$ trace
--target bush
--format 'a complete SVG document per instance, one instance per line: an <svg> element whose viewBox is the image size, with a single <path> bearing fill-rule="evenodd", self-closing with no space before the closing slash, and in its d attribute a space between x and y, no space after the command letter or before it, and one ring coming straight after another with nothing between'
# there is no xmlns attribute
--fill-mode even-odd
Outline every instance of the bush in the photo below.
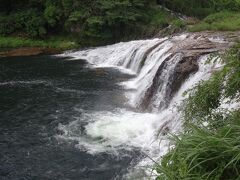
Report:
<svg viewBox="0 0 240 180"><path fill-rule="evenodd" d="M60 21L61 15L61 10L57 7L52 5L48 5L50 6L47 6L44 12L44 17L49 25L51 26L49 27L55 27L58 23Z"/></svg>
<svg viewBox="0 0 240 180"><path fill-rule="evenodd" d="M34 9L29 9L28 11L22 12L13 13L13 14L6 16L1 16L0 19L0 34L2 35L6 35L11 34L16 32L20 32L25 33L30 36L32 37L36 37L45 35L46 33L45 25L45 21L41 14L36 13Z"/></svg>
<svg viewBox="0 0 240 180"><path fill-rule="evenodd" d="M32 37L43 37L47 32L45 28L45 20L41 17L37 16L34 14L31 15L33 16L27 16L32 18L29 18L25 24L25 30L28 35Z"/></svg>
<svg viewBox="0 0 240 180"><path fill-rule="evenodd" d="M66 0L55 1L51 0L38 1L34 0L24 0L23 3L4 0L3 6L10 7L0 13L4 15L0 17L0 35L7 35L19 33L27 35L31 37L44 37L48 34L64 32L66 31L72 33L82 42L86 45L100 45L117 42L121 40L126 40L140 38L146 35L152 35L157 29L167 27L174 18L169 12L156 6L156 1L140 0L98 0L94 1L86 0L82 1Z"/></svg>
<svg viewBox="0 0 240 180"><path fill-rule="evenodd" d="M13 18L8 16L0 16L0 33L1 35L5 35L13 33L15 31L16 27L13 22L13 20L12 22Z"/></svg>
<svg viewBox="0 0 240 180"><path fill-rule="evenodd" d="M218 72L217 74L207 81L201 83L191 92L190 93L188 98L186 101L184 112L185 123L193 122L197 124L201 124L206 121L204 117L209 118L208 116L213 114L210 113L215 109L219 107L220 103L221 95L223 86L222 83L224 81L224 77L223 74Z"/></svg>
<svg viewBox="0 0 240 180"><path fill-rule="evenodd" d="M157 167L157 171L161 174L157 179L197 179L201 180L216 179L225 179L234 180L240 177L240 129L239 123L240 119L238 118L233 120L238 121L238 124L219 128L216 132L194 126L189 127L192 129L191 134L184 134L179 138L174 136L174 142L176 143L176 147L167 154L162 160L161 165ZM229 121L230 117L225 120ZM239 113L239 111L235 113Z"/></svg>

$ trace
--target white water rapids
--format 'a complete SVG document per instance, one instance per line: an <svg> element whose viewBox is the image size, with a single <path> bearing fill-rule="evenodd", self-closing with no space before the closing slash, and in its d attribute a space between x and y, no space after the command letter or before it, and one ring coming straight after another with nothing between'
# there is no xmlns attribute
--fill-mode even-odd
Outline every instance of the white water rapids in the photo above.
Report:
<svg viewBox="0 0 240 180"><path fill-rule="evenodd" d="M59 128L64 132L60 137L64 139L77 140L79 148L85 149L88 153L95 154L103 152L117 154L119 149L125 149L130 150L134 148L139 149L155 160L159 158L168 151L171 145L166 136L166 132L175 133L181 131L181 113L178 112L178 108L184 98L183 93L194 86L201 81L209 78L213 69L220 65L218 64L205 64L208 58L208 55L201 56L198 60L199 69L196 73L190 74L189 78L183 83L173 97L169 97L169 85L176 66L182 58L182 53L171 51L176 44L176 42L180 42L187 38L193 38L186 35L172 37L171 38L144 40L133 41L91 49L65 53L61 56L69 56L76 60L81 59L87 60L90 65L94 68L99 67L111 67L120 69L125 73L136 74L135 78L121 84L126 90L126 95L129 105L133 107L136 111L124 109L117 109L113 112L98 112L85 115L84 119L88 123L85 127L87 136L82 137L74 133L79 127L79 121L78 119L67 125L60 125ZM143 103L147 92L152 85L157 75L161 86L154 89L147 111L143 111L139 110ZM152 163L151 159L147 158L138 163L138 167L148 165Z"/></svg>

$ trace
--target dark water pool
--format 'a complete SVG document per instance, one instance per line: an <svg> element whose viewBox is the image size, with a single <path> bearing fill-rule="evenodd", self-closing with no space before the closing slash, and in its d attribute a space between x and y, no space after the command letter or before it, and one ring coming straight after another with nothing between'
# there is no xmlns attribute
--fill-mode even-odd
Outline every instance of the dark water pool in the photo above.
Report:
<svg viewBox="0 0 240 180"><path fill-rule="evenodd" d="M70 143L58 142L56 136L62 133L58 128L59 124L65 125L74 120L74 117L81 117L81 112L75 109L80 109L90 111L111 111L117 108L124 108L125 99L123 94L124 90L116 84L131 77L111 68L97 69L89 68L86 62L82 60L74 61L69 61L65 58L59 58L47 56L32 57L4 58L0 59L0 179L3 180L92 180L99 180L122 179L128 168L134 163L134 159L141 154L137 151L125 151L121 153L124 155L116 155L107 153L103 153L92 155L83 150L76 148L74 141Z"/></svg>

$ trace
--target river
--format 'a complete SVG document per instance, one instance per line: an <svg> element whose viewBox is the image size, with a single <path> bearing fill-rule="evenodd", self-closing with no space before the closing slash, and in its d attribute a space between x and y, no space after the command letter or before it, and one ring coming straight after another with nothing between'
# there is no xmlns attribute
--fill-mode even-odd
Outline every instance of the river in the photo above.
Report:
<svg viewBox="0 0 240 180"><path fill-rule="evenodd" d="M69 52L55 56L40 56L1 58L0 63L0 179L23 180L84 180L141 179L152 176L153 159L158 160L160 156L166 153L173 146L166 136L167 132L178 133L181 129L180 115L178 108L184 98L181 94L199 82L210 77L212 68L216 68L216 64L205 64L207 56L202 56L197 60L198 67L182 80L179 87L173 86L180 83L177 77L176 70L184 58L183 54L172 50L175 44L190 37L184 36L178 36L171 39L159 39L136 41L80 51Z"/></svg>

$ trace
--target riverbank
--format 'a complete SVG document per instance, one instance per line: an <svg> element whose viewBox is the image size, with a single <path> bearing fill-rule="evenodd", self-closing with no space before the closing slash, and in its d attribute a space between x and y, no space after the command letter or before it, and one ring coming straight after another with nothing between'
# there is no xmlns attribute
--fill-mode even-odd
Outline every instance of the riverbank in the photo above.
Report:
<svg viewBox="0 0 240 180"><path fill-rule="evenodd" d="M73 49L79 47L79 45L74 41L68 38L60 37L51 37L47 39L42 40L23 37L1 37L0 35L0 57L22 56L40 55L43 54L54 54L59 53L66 50Z"/></svg>
<svg viewBox="0 0 240 180"><path fill-rule="evenodd" d="M222 34L231 34L231 32L236 35L236 31L240 31L240 25L239 21L240 13L231 11L226 11L218 13L214 13L207 16L202 20L195 18L191 17L187 17L176 14L167 11L158 7L154 9L155 15L152 17L151 26L149 26L147 30L144 28L140 28L143 32L136 36L133 36L126 39L123 38L121 41L128 41L138 39L148 39L152 37L160 37L171 36L175 35L179 33L188 32L202 32L200 33L209 32L214 33L219 32ZM14 34L16 35L0 36L0 57L19 56L26 56L46 54L52 54L59 53L66 50L73 49L81 47L95 46L99 44L97 39L91 43L92 39L81 39L80 41L76 34L70 35L50 35L42 39L36 38L31 38L26 35L22 34ZM103 43L103 41L101 45L112 44L108 42Z"/></svg>
<svg viewBox="0 0 240 180"><path fill-rule="evenodd" d="M8 57L25 56L42 55L47 54L47 55L60 53L64 50L53 48L49 48L35 47L19 47L21 48L9 49L1 51L0 52L0 58L3 57Z"/></svg>
<svg viewBox="0 0 240 180"><path fill-rule="evenodd" d="M190 17L183 19L176 19L172 21L168 27L164 28L159 27L159 31L155 31L155 35L148 37L160 37L171 36L175 35L179 33L188 32L193 32L203 34L208 33L212 34L214 33L227 35L228 39L232 38L238 41L240 27L238 19L232 17L239 17L240 14L235 12L224 12L220 13L211 14L201 21ZM0 36L0 57L25 56L39 55L46 54L53 54L60 53L66 50L78 48L84 46L80 44L73 37L65 36L50 36L44 39L32 39L28 37L10 36ZM135 37L132 39L139 39ZM144 40L144 37L140 38ZM229 20L232 19L232 21Z"/></svg>
<svg viewBox="0 0 240 180"><path fill-rule="evenodd" d="M64 40L60 41L51 41L49 40L45 41L41 41L37 40L35 43L34 40L8 37L4 37L5 42L1 41L0 42L0 45L2 45L0 49L0 58L7 57L25 56L46 55L57 54L61 53L66 50L73 49L81 47L80 45L74 42ZM228 41L233 42L239 41L240 33L240 31L228 31L224 32L218 31L212 32L214 31L205 31L201 32L189 33L190 34L194 34L197 36L211 36L215 37L221 36ZM158 38L162 37L161 31L159 34L154 37ZM177 32L172 34L172 35L177 34L179 33ZM4 38L0 37L0 40L3 39Z"/></svg>

